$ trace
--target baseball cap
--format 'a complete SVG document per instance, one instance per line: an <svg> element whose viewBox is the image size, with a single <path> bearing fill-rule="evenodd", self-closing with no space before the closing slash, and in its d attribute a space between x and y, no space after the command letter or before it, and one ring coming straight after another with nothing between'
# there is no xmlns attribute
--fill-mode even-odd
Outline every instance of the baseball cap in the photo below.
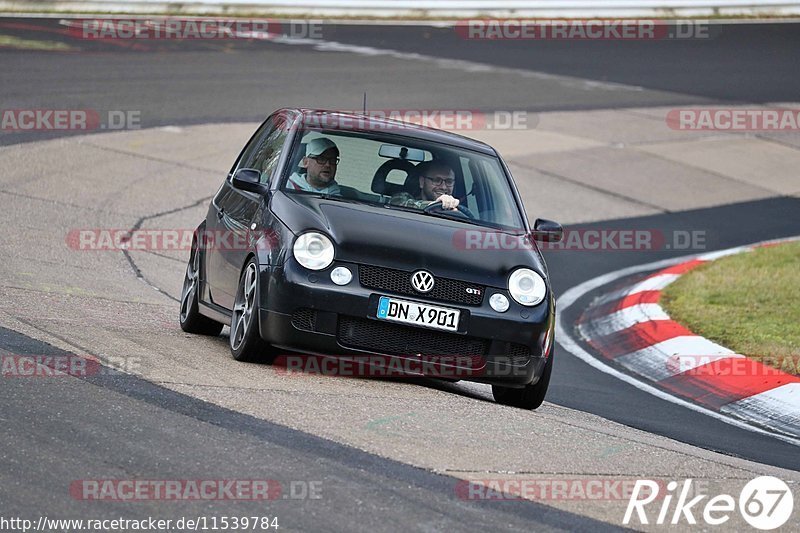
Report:
<svg viewBox="0 0 800 533"><path fill-rule="evenodd" d="M327 138L322 137L311 140L306 146L306 157L313 157L321 155L322 153L331 148L335 148L338 153L338 148L334 142Z"/></svg>

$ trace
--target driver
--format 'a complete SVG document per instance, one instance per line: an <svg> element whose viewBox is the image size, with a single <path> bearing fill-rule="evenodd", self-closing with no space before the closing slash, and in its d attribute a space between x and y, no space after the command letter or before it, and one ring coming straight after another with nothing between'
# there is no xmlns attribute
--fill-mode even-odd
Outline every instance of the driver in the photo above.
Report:
<svg viewBox="0 0 800 533"><path fill-rule="evenodd" d="M456 210L459 204L459 200L452 196L455 180L454 171L446 164L435 161L425 161L415 167L415 171L419 176L419 192L416 198L407 192L403 192L396 194L391 198L389 204L422 209L435 202L441 202L443 210Z"/></svg>

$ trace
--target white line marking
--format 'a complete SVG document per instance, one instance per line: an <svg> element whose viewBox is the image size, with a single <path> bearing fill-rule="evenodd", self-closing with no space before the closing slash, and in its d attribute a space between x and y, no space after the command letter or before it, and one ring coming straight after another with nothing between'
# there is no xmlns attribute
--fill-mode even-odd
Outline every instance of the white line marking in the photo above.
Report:
<svg viewBox="0 0 800 533"><path fill-rule="evenodd" d="M630 375L624 373L595 358L580 346L570 335L571 328L565 326L564 321L565 311L588 292L628 275L663 268L696 258L695 254L681 257L628 267L590 279L568 290L557 299L558 314L556 324L556 338L561 347L594 368L616 378L658 398L706 415L735 427L756 433L769 436L800 447L800 439L772 432L752 425L724 414L700 406L667 393ZM800 235L789 239L775 239L767 242L779 242L800 239Z"/></svg>

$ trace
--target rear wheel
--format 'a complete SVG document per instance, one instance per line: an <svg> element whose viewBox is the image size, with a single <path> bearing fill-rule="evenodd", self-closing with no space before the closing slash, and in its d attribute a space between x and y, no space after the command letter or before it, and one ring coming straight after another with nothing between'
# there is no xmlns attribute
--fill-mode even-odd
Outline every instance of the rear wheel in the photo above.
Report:
<svg viewBox="0 0 800 533"><path fill-rule="evenodd" d="M179 322L183 331L190 333L214 336L218 336L223 328L222 324L200 314L198 309L199 275L200 255L198 241L194 237L189 260L186 269L181 296Z"/></svg>
<svg viewBox="0 0 800 533"><path fill-rule="evenodd" d="M496 401L501 404L530 410L538 408L543 402L549 386L553 363L553 353L551 352L545 365L543 374L537 383L532 385L527 385L523 388L514 388L492 385L492 389L493 395Z"/></svg>
<svg viewBox="0 0 800 533"><path fill-rule="evenodd" d="M274 356L274 349L260 337L258 318L259 293L258 278L258 270L255 259L251 258L246 265L241 275L231 318L230 331L230 344L232 356L238 361L247 362L270 362Z"/></svg>

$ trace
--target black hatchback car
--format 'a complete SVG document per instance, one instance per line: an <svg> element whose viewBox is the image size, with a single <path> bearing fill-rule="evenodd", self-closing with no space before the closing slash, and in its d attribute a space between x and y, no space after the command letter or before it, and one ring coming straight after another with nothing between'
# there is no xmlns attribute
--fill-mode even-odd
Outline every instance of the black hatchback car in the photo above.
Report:
<svg viewBox="0 0 800 533"><path fill-rule="evenodd" d="M380 356L403 361L427 360L454 371L448 376L491 384L497 402L530 409L540 406L546 394L553 365L555 303L545 264L535 241L560 241L562 226L540 218L531 229L508 168L494 149L483 143L443 131L355 114L284 108L269 116L250 139L212 200L207 215L196 232L182 290L180 324L184 331L217 336L229 324L231 353L239 361L271 360L280 348L316 355L351 358Z"/></svg>

